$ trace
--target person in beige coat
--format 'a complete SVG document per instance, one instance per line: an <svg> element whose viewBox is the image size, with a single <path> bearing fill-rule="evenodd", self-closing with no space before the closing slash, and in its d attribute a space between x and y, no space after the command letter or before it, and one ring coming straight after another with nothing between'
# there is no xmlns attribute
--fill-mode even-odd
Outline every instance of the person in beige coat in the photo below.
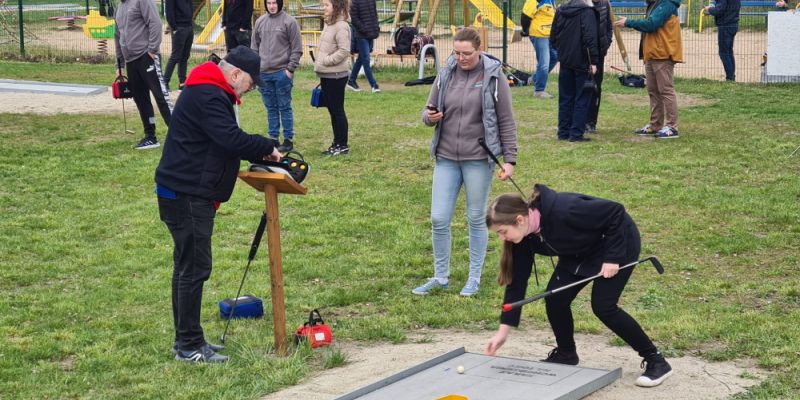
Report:
<svg viewBox="0 0 800 400"><path fill-rule="evenodd" d="M331 120L333 132L333 142L329 148L321 153L324 155L333 156L349 154L348 137L348 122L344 107L344 94L350 71L350 56L351 30L347 21L349 17L349 0L323 0L322 4L324 12L325 25L321 34L316 57L314 63L315 72L320 79L322 104L327 107Z"/></svg>

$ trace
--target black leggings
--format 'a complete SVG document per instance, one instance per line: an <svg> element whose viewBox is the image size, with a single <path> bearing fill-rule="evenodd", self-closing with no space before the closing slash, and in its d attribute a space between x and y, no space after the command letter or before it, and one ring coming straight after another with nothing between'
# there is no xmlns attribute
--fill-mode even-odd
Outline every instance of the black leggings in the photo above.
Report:
<svg viewBox="0 0 800 400"><path fill-rule="evenodd" d="M605 278L601 277L594 279L591 296L591 304L594 314L610 329L627 343L643 357L657 352L656 347L637 322L628 314L617 305L620 296L635 267L630 267L620 271L614 278ZM570 305L577 295L589 282L582 284L551 295L545 299L547 316L556 338L557 346L561 349L568 351L575 349L574 334L574 323ZM547 286L548 291L586 278L571 273L557 266Z"/></svg>
<svg viewBox="0 0 800 400"><path fill-rule="evenodd" d="M126 68L133 99L138 109L143 124L145 136L151 137L155 137L155 121L154 110L150 98L150 92L152 92L157 104L160 113L166 124L169 125L173 105L170 100L168 91L163 81L163 77L161 72L159 55L154 59L145 53L143 56L133 61L126 63Z"/></svg>
<svg viewBox="0 0 800 400"><path fill-rule="evenodd" d="M348 76L336 79L326 78L321 78L321 86L323 101L329 112L334 136L333 141L333 145L348 146L348 134L349 126L344 107L345 87L348 80Z"/></svg>

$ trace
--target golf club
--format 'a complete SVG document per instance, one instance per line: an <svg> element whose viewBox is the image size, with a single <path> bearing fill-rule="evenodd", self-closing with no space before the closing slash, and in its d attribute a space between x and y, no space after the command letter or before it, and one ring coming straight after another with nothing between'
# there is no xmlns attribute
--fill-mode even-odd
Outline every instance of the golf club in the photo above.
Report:
<svg viewBox="0 0 800 400"><path fill-rule="evenodd" d="M256 254L265 230L267 219L266 213L262 213L262 216L251 246L245 271L242 278L227 321L225 329L220 340L224 345L227 332L234 315L235 315L235 311L241 292L244 283L250 266Z"/></svg>
<svg viewBox="0 0 800 400"><path fill-rule="evenodd" d="M479 138L478 141L479 145L488 153L491 158L500 168L503 173L505 172L502 165L495 155L491 152L488 146L483 138ZM511 177L507 177L520 193L523 199L527 198L527 197Z"/></svg>
<svg viewBox="0 0 800 400"><path fill-rule="evenodd" d="M503 312L507 312L520 307L523 305L533 302L569 288L588 282L602 276L599 272L598 274L552 290L538 294L532 297L511 303L503 304L502 307ZM619 267L620 270L646 262L651 262L659 274L664 274L664 268L658 259L654 256L651 256Z"/></svg>
<svg viewBox="0 0 800 400"><path fill-rule="evenodd" d="M126 113L125 104L125 100L123 97L122 100L123 118L124 132L127 133L134 134L134 132L133 131L128 129L127 126Z"/></svg>

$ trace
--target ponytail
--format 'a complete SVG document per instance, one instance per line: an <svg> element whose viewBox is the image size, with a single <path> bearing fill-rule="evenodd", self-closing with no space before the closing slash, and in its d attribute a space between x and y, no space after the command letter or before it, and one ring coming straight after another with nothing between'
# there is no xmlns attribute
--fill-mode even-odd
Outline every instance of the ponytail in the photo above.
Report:
<svg viewBox="0 0 800 400"><path fill-rule="evenodd" d="M491 227L495 225L517 225L517 216L522 215L527 217L529 208L538 208L540 202L538 190L535 188L527 202L518 195L510 194L499 195L490 205L486 215L486 226ZM512 282L513 268L512 242L504 241L499 266L499 274L497 280L501 286L507 286Z"/></svg>

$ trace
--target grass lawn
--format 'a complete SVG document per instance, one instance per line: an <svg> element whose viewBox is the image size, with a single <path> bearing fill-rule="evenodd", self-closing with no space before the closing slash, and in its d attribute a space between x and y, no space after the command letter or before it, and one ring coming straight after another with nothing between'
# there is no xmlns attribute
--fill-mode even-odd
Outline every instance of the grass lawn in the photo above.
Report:
<svg viewBox="0 0 800 400"><path fill-rule="evenodd" d="M643 255L658 255L668 272L659 277L648 266L635 273L621 301L669 357L691 354L711 361L751 357L774 374L741 399L800 398L800 268L800 155L787 157L800 143L800 114L793 112L799 86L730 84L700 80L678 80L681 139L660 141L635 137L630 132L648 121L646 92L622 87L610 75L606 80L599 133L591 143L571 144L555 140L556 101L534 101L531 87L513 89L520 155L514 180L525 189L540 181L557 190L583 192L623 202L643 233ZM298 382L312 371L340 365L346 354L300 348L285 358L274 357L271 314L254 321L233 321L227 342L232 361L224 366L199 366L173 362L170 288L172 243L166 228L159 220L152 175L162 150L132 151L141 128L136 117L128 118L138 135L122 134L121 115L0 115L0 310L0 399L84 398L252 399ZM419 326L485 331L487 340L497 326L502 289L494 283L500 243L492 237L480 294L467 300L456 295L467 276L467 238L462 198L453 225L452 291L420 298L409 291L432 274L429 211L432 164L428 150L432 131L418 118L430 86L402 87L416 72L384 69L376 73L384 93L346 93L352 155L331 160L318 155L332 140L328 113L308 106L310 89L316 84L311 70L299 71L294 91L297 146L311 164L307 195L281 197L282 240L288 328L290 332L307 317L309 309L319 308L339 340L403 342ZM242 182L217 215L214 242L214 271L205 288L202 319L208 340L217 341L224 327L216 303L235 294L264 199ZM110 65L48 65L0 62L0 78L108 84ZM243 290L269 300L268 257L263 244ZM266 116L258 93L249 93L241 109L241 125L250 132L265 133ZM576 328L583 333L609 332L591 313L586 294L575 302ZM522 324L548 329L542 301L525 307ZM492 195L515 191L509 183L494 181ZM159 119L159 135L163 140L166 130Z"/></svg>

